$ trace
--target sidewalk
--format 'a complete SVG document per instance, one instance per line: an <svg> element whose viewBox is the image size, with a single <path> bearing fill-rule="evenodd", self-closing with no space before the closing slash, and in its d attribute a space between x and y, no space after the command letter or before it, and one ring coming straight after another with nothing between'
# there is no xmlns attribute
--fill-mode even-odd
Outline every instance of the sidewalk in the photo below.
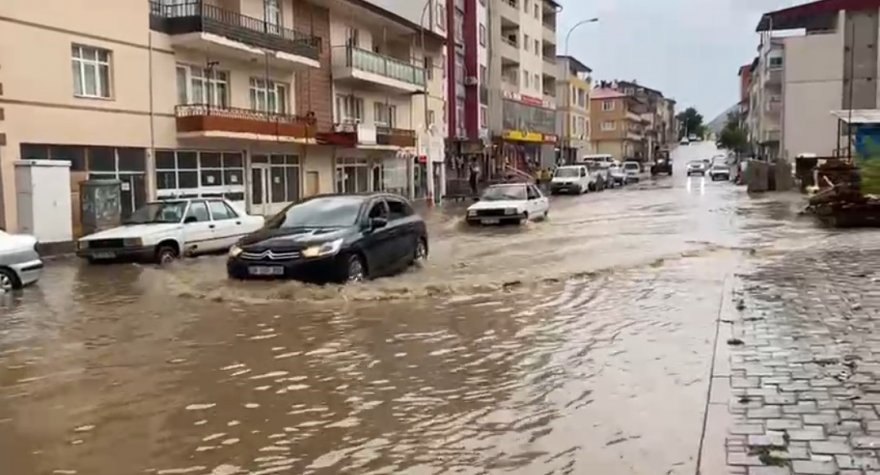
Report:
<svg viewBox="0 0 880 475"><path fill-rule="evenodd" d="M808 474L880 475L880 330L880 250L880 233L833 234L821 247L795 251L761 264L752 272L732 279L721 312L700 473L710 475L721 473L759 475Z"/></svg>

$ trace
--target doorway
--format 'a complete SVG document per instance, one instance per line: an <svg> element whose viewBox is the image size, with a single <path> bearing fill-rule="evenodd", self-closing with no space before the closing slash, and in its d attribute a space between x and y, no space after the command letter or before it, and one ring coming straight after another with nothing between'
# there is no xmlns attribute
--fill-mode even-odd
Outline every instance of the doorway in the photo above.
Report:
<svg viewBox="0 0 880 475"><path fill-rule="evenodd" d="M318 171L307 171L305 178L306 179L305 186L305 196L308 197L314 196L319 194L319 185L320 179Z"/></svg>

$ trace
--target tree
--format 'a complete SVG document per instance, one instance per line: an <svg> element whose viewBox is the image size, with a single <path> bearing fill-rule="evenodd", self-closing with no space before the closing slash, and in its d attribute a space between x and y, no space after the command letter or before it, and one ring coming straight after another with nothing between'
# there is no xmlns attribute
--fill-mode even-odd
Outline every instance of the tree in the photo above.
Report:
<svg viewBox="0 0 880 475"><path fill-rule="evenodd" d="M696 108L690 107L684 111L675 116L681 125L680 129L679 138L689 135L696 135L702 138L705 134L705 127L703 123L703 116L697 112Z"/></svg>
<svg viewBox="0 0 880 475"><path fill-rule="evenodd" d="M738 153L743 153L747 151L748 145L748 137L746 132L741 126L741 119L739 113L729 113L724 129L722 129L719 139L719 143L721 147Z"/></svg>

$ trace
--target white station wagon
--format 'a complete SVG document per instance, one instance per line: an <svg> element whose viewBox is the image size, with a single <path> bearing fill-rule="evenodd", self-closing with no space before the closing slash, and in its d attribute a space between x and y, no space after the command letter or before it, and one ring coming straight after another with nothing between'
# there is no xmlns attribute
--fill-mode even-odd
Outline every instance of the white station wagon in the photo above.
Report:
<svg viewBox="0 0 880 475"><path fill-rule="evenodd" d="M261 216L252 216L239 211L226 200L218 198L172 199L147 203L138 209L120 226L83 237L78 241L77 254L90 262L123 259L152 261L163 264L182 256L226 251L242 237L263 227L265 219Z"/></svg>

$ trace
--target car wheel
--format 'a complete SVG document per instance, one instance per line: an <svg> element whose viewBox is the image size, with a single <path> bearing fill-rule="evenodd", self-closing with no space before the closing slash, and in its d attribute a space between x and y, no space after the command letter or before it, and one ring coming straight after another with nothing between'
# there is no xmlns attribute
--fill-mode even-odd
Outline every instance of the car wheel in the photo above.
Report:
<svg viewBox="0 0 880 475"><path fill-rule="evenodd" d="M178 254L177 250L173 247L168 245L163 245L158 247L156 251L156 262L160 265L165 265L169 264L178 258Z"/></svg>
<svg viewBox="0 0 880 475"><path fill-rule="evenodd" d="M525 212L522 219L519 220L518 224L520 224L520 225L529 221L529 216L527 212Z"/></svg>
<svg viewBox="0 0 880 475"><path fill-rule="evenodd" d="M420 237L417 241L414 251L413 262L414 264L422 262L427 259L428 252L427 243L425 239Z"/></svg>
<svg viewBox="0 0 880 475"><path fill-rule="evenodd" d="M21 288L21 283L16 275L12 270L0 268L0 293L4 293Z"/></svg>
<svg viewBox="0 0 880 475"><path fill-rule="evenodd" d="M352 283L363 282L367 277L367 273L362 258L357 254L353 254L348 257L345 264L344 275L346 283Z"/></svg>

